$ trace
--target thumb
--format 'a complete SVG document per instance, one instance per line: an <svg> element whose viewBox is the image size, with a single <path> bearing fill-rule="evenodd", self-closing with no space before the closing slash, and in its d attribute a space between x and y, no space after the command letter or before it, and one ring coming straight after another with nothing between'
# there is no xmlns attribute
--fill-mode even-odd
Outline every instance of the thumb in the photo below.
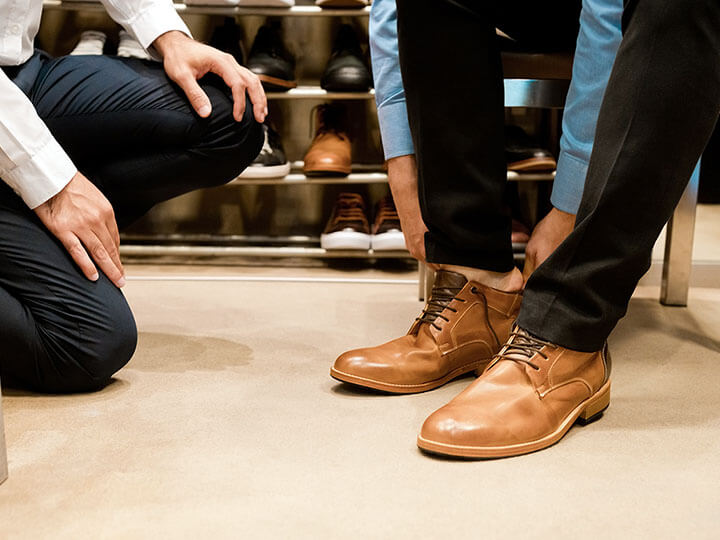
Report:
<svg viewBox="0 0 720 540"><path fill-rule="evenodd" d="M186 95L191 105L198 115L204 118L208 117L210 115L212 108L209 98L199 85L194 77L190 75L178 79L177 82Z"/></svg>

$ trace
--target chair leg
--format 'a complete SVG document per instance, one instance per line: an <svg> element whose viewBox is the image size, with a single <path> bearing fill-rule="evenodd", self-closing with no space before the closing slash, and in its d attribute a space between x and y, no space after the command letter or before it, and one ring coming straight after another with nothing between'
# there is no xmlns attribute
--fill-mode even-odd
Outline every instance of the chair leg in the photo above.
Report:
<svg viewBox="0 0 720 540"><path fill-rule="evenodd" d="M665 250L663 266L660 300L661 304L671 306L687 306L690 277L692 265L692 256L699 178L699 165L692 176L684 193L667 225Z"/></svg>
<svg viewBox="0 0 720 540"><path fill-rule="evenodd" d="M6 447L5 437L4 432L4 428L2 406L2 397L0 393L0 485L7 479L8 475L8 469Z"/></svg>
<svg viewBox="0 0 720 540"><path fill-rule="evenodd" d="M430 299L432 293L432 289L435 281L435 272L431 268L426 266L425 271L425 284L424 282L425 290L425 300Z"/></svg>
<svg viewBox="0 0 720 540"><path fill-rule="evenodd" d="M421 302L425 300L425 282L427 269L426 265L422 262L418 260L418 297Z"/></svg>

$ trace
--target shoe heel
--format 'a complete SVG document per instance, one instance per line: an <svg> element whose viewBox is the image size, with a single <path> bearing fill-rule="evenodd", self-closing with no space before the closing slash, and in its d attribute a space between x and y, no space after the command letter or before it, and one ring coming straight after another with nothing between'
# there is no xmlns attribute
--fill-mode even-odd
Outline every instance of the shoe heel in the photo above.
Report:
<svg viewBox="0 0 720 540"><path fill-rule="evenodd" d="M576 421L582 425L586 425L600 418L608 407L610 402L610 385L609 381L605 388L598 392L585 407Z"/></svg>

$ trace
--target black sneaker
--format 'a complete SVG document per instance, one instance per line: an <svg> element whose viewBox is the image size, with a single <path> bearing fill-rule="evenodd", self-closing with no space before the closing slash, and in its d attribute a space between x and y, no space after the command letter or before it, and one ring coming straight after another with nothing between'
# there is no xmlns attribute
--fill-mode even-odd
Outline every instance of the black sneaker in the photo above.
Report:
<svg viewBox="0 0 720 540"><path fill-rule="evenodd" d="M267 123L263 124L264 138L264 144L259 154L253 162L240 175L240 179L275 178L280 178L286 176L290 171L290 164L286 156L279 136Z"/></svg>
<svg viewBox="0 0 720 540"><path fill-rule="evenodd" d="M246 67L258 76L266 91L286 91L297 86L295 78L295 60L283 43L278 26L265 25L259 29L252 46Z"/></svg>
<svg viewBox="0 0 720 540"><path fill-rule="evenodd" d="M244 65L244 50L242 44L243 33L241 27L236 23L234 19L230 17L226 17L222 26L216 27L212 34L209 44L213 47L232 55L240 65Z"/></svg>
<svg viewBox="0 0 720 540"><path fill-rule="evenodd" d="M525 133L523 129L517 126L506 126L505 130L506 142L506 151L507 167L509 171L518 172L550 172L555 170L557 165L556 161L552 154L547 150L541 147L538 143Z"/></svg>
<svg viewBox="0 0 720 540"><path fill-rule="evenodd" d="M376 206L375 213L375 220L372 229L371 245L373 250L379 251L396 250L406 250L405 239L401 229L400 221L392 196L388 195L379 201Z"/></svg>
<svg viewBox="0 0 720 540"><path fill-rule="evenodd" d="M332 53L321 79L321 87L328 91L351 92L367 92L372 86L372 78L364 60L362 50L357 35L351 26L346 24L341 26L334 43Z"/></svg>
<svg viewBox="0 0 720 540"><path fill-rule="evenodd" d="M353 250L357 249L366 250L370 249L370 232L364 199L361 195L353 193L341 193L337 199L330 218L321 236L321 247L328 250L339 249Z"/></svg>

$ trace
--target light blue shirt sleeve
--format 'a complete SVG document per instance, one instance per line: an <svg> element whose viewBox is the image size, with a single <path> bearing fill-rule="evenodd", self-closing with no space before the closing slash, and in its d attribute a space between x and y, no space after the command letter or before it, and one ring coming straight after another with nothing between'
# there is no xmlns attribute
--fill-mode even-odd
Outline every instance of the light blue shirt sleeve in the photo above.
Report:
<svg viewBox="0 0 720 540"><path fill-rule="evenodd" d="M378 118L385 158L389 159L415 153L409 126L403 85L399 62L397 32L397 14L395 0L374 0L371 9L369 24L369 36Z"/></svg>
<svg viewBox="0 0 720 540"><path fill-rule="evenodd" d="M573 68L572 79L565 106L557 171L551 198L553 206L565 212L576 214L581 200L594 139L596 125L603 97L622 37L621 21L623 10L623 0L583 0L579 31Z"/></svg>

